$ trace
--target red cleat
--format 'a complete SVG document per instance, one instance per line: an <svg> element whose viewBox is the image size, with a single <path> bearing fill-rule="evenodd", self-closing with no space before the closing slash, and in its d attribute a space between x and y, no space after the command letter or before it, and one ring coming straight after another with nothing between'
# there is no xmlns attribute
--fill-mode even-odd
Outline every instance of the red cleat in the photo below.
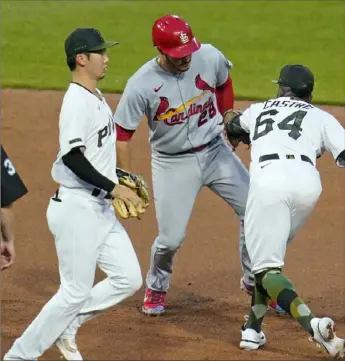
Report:
<svg viewBox="0 0 345 361"><path fill-rule="evenodd" d="M166 292L156 291L149 288L147 288L145 292L144 303L142 307L142 310L143 314L153 316L157 316L162 315L165 311L165 302Z"/></svg>

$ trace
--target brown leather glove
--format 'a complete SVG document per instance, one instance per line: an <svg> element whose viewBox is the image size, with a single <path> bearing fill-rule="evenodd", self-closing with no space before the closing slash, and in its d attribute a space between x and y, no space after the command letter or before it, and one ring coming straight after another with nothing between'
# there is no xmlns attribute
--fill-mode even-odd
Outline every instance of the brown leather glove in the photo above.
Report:
<svg viewBox="0 0 345 361"><path fill-rule="evenodd" d="M234 151L240 143L247 144L249 149L251 143L250 139L250 135L241 128L239 124L239 118L242 113L241 111L233 110L226 111L223 116L224 126L225 126L224 130L225 136Z"/></svg>

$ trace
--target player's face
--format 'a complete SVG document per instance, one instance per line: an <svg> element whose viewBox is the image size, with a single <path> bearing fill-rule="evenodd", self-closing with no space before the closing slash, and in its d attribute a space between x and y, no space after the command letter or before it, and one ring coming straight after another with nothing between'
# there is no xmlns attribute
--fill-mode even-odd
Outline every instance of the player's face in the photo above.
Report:
<svg viewBox="0 0 345 361"><path fill-rule="evenodd" d="M107 67L109 59L107 55L106 50L100 50L102 51L94 52L90 53L88 61L86 65L86 69L92 79L99 80L103 79L107 70Z"/></svg>
<svg viewBox="0 0 345 361"><path fill-rule="evenodd" d="M181 58L174 58L167 55L165 55L168 61L176 71L180 72L184 72L188 70L190 68L192 56L193 55L189 55L185 57Z"/></svg>

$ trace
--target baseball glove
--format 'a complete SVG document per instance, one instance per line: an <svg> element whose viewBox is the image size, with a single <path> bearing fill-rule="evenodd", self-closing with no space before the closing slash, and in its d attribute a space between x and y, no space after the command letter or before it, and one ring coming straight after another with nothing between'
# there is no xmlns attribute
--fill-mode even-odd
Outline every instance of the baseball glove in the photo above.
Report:
<svg viewBox="0 0 345 361"><path fill-rule="evenodd" d="M125 186L131 189L136 192L138 196L143 200L144 206L135 207L133 203L129 201L126 202L120 199L113 199L113 205L115 209L122 218L126 219L129 217L135 217L140 219L141 214L145 213L146 209L149 205L150 196L149 195L148 186L146 182L142 176L126 171L120 168L117 168L116 171L120 184Z"/></svg>
<svg viewBox="0 0 345 361"><path fill-rule="evenodd" d="M234 151L240 143L247 144L249 149L251 143L249 134L241 127L240 122L240 118L242 111L230 110L225 112L223 118L225 128L224 130L225 136L232 147Z"/></svg>
<svg viewBox="0 0 345 361"><path fill-rule="evenodd" d="M136 207L131 201L127 200L125 201L121 199L115 198L112 202L113 206L115 210L121 218L126 219L130 217L132 217L140 219L140 215L144 213L145 213L145 208L141 206L142 205Z"/></svg>

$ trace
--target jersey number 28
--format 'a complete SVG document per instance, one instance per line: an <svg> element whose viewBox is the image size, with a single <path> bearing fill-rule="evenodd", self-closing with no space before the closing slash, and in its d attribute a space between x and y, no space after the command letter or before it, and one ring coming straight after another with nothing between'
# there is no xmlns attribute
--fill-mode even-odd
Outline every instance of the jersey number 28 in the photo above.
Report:
<svg viewBox="0 0 345 361"><path fill-rule="evenodd" d="M206 123L209 121L207 120L214 118L215 114L216 116L217 111L212 101L209 105L208 109L204 110L200 115L198 122L198 127L200 127Z"/></svg>
<svg viewBox="0 0 345 361"><path fill-rule="evenodd" d="M301 135L302 130L301 125L303 119L307 113L306 111L299 110L294 112L281 121L277 125L280 130L287 130L289 131L288 135L296 141ZM276 122L270 117L266 118L265 116L274 116L279 113L276 109L272 109L267 111L263 112L258 116L256 120L255 129L254 133L253 140L256 140L261 137L264 136L274 129L272 124ZM261 131L258 129L263 126L266 127Z"/></svg>

